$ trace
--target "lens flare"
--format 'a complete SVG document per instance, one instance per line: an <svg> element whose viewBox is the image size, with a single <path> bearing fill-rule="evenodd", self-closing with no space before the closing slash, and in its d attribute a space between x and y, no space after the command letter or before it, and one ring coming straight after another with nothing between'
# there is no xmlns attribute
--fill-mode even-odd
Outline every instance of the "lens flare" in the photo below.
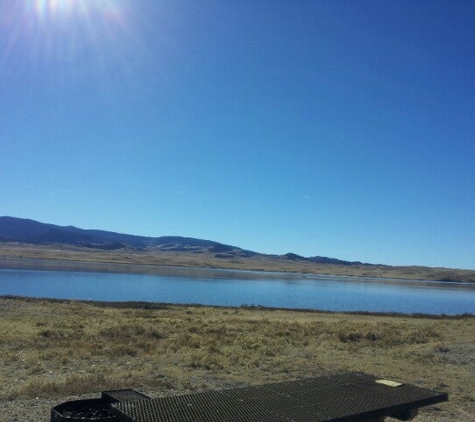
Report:
<svg viewBox="0 0 475 422"><path fill-rule="evenodd" d="M0 86L13 86L24 74L39 79L41 75L52 83L73 85L84 80L107 80L111 74L116 78L125 77L139 81L140 75L163 65L163 61L154 61L154 54L164 51L172 45L165 29L169 23L165 8L158 8L159 12L150 14L154 9L147 6L148 2L138 2L134 0L23 0L18 2L0 2L0 82ZM153 44L151 49L149 37L151 33L162 35L153 39Z"/></svg>
<svg viewBox="0 0 475 422"><path fill-rule="evenodd" d="M119 21L123 18L123 11L124 1L116 0L104 1L106 0L28 0L26 3L29 11L35 13L36 17L41 20L50 19L70 19L87 18L93 15L100 16L103 18Z"/></svg>
<svg viewBox="0 0 475 422"><path fill-rule="evenodd" d="M78 11L74 9L80 10L82 5L80 0L33 0L33 7L38 17L42 19L46 17L47 15L51 16L61 14L69 13Z"/></svg>

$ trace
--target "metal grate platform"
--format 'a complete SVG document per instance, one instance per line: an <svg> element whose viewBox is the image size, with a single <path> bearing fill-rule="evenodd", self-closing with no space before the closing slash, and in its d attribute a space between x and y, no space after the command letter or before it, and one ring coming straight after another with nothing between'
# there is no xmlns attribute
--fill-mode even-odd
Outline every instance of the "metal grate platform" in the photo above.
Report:
<svg viewBox="0 0 475 422"><path fill-rule="evenodd" d="M118 422L292 422L345 422L374 421L386 416L394 416L406 420L413 416L418 408L448 400L448 395L408 385L392 386L378 383L375 377L359 373L332 376L258 386L207 392L189 395L134 401L123 401L110 405Z"/></svg>
<svg viewBox="0 0 475 422"><path fill-rule="evenodd" d="M102 392L101 399L111 403L118 402L134 401L139 400L145 400L151 398L134 390L128 389L124 389L122 390L114 390L106 391Z"/></svg>

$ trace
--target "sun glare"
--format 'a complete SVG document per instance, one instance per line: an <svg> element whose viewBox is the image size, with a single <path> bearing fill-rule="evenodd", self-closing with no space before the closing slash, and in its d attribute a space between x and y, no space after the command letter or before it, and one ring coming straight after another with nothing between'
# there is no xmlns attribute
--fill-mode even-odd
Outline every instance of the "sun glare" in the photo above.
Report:
<svg viewBox="0 0 475 422"><path fill-rule="evenodd" d="M139 49L135 34L140 30L136 23L137 10L131 0L24 0L14 4L14 7L7 7L5 2L0 1L0 23L3 27L3 39L0 39L0 67L2 71L0 77L6 80L15 80L19 72L18 63L14 69L12 58L19 53L26 59L22 61L24 69L35 68L39 66L54 66L48 69L62 75L63 80L76 80L79 72L103 74L111 70L123 69L127 73L131 72L129 68L131 60L126 59L132 50L135 54Z"/></svg>
<svg viewBox="0 0 475 422"><path fill-rule="evenodd" d="M29 0L29 9L33 10L37 17L43 20L56 18L57 19L68 19L72 18L77 19L87 19L94 15L99 15L101 18L121 22L123 17L123 11L119 0L34 0Z"/></svg>
<svg viewBox="0 0 475 422"><path fill-rule="evenodd" d="M83 5L81 0L34 0L34 8L39 17L43 17L48 14L48 15L52 15L62 13L62 14L76 12L81 12L81 10Z"/></svg>
<svg viewBox="0 0 475 422"><path fill-rule="evenodd" d="M3 27L3 36L0 40L0 79L11 81L16 80L22 72L35 71L42 69L56 75L53 79L59 83L73 82L96 76L102 78L107 74L134 76L151 65L150 53L146 46L148 28L156 28L156 22L143 12L144 7L132 0L24 0L20 2L13 2L15 7L7 7L6 2L0 1L0 23ZM24 59L13 66L13 58L19 54Z"/></svg>

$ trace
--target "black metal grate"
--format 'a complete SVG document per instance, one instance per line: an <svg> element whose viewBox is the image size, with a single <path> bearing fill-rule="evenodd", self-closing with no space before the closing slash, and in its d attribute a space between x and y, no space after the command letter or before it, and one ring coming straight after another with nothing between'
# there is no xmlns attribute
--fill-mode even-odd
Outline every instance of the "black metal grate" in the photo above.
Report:
<svg viewBox="0 0 475 422"><path fill-rule="evenodd" d="M349 422L360 421L398 414L405 411L447 400L447 395L408 385L393 387L377 383L374 377L363 374L347 374L341 375L227 390L215 391L190 395L117 403L113 405L117 420L123 422L302 422Z"/></svg>
<svg viewBox="0 0 475 422"><path fill-rule="evenodd" d="M102 392L101 398L106 401L114 403L115 402L121 402L141 400L149 399L151 398L134 390L128 389L121 390L114 390L106 391Z"/></svg>

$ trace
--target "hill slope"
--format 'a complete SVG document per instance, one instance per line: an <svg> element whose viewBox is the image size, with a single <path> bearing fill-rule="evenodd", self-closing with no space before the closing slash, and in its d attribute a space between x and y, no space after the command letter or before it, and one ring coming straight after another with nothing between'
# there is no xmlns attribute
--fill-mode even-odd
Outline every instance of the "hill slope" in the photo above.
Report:
<svg viewBox="0 0 475 422"><path fill-rule="evenodd" d="M376 265L319 256L307 258L293 253L282 255L267 255L212 241L187 237L173 236L151 237L137 236L100 230L86 230L71 226L61 226L12 217L0 217L0 268L25 268L35 264L25 262L20 263L19 257L40 260L50 260L75 262L74 267L80 269L93 262L100 263L219 268L245 270L311 273L316 274L339 275L466 282L475 282L475 271L467 270L413 266L400 266Z"/></svg>
<svg viewBox="0 0 475 422"><path fill-rule="evenodd" d="M82 229L72 226L61 226L25 219L7 216L2 216L0 220L0 242L19 242L37 245L45 245L58 244L106 250L130 249L140 251L194 252L199 253L207 252L216 254L217 258L263 256L269 256L237 247L208 240L177 236L145 237L100 230ZM357 261L347 261L331 258L318 256L307 258L291 253L280 256L282 259L294 261L307 261L322 264L355 265L367 265Z"/></svg>
<svg viewBox="0 0 475 422"><path fill-rule="evenodd" d="M73 226L61 226L43 223L32 220L5 216L0 218L0 242L19 242L39 245L58 244L70 245L80 247L108 250L131 249L140 251L147 250L154 250L184 252L205 252L222 253L231 252L250 255L255 253L232 246L208 240L177 236L145 237L100 230L81 229Z"/></svg>

